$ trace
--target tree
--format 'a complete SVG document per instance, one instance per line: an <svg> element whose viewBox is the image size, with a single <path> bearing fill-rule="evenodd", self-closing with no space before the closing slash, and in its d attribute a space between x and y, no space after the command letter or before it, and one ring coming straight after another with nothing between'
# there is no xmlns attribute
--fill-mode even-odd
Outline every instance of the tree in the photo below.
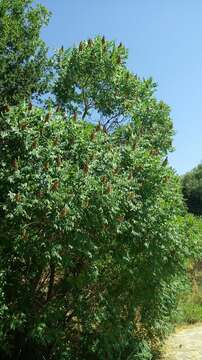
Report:
<svg viewBox="0 0 202 360"><path fill-rule="evenodd" d="M196 215L202 215L202 164L200 164L191 171L185 174L182 178L182 188L185 201L186 204L188 208L188 211Z"/></svg>
<svg viewBox="0 0 202 360"><path fill-rule="evenodd" d="M0 0L0 110L3 110L5 107L19 104L23 100L30 100L33 95L38 95L47 91L48 78L47 77L48 62L47 57L47 49L40 37L41 27L48 23L49 15L48 11L42 5L31 6L33 0Z"/></svg>
<svg viewBox="0 0 202 360"><path fill-rule="evenodd" d="M110 129L116 125L130 120L138 114L142 105L146 102L149 107L144 109L145 123L149 121L150 106L152 111L154 101L152 97L156 84L150 79L142 81L135 75L126 68L127 51L123 44L116 46L114 42L98 36L94 39L80 42L79 46L68 50L60 49L55 59L55 67L57 75L53 88L53 93L56 98L56 102L66 110L71 115L76 112L82 119L91 120L91 118L99 120L106 127Z"/></svg>
<svg viewBox="0 0 202 360"><path fill-rule="evenodd" d="M182 201L179 190L179 182L172 170L163 160L169 148L171 131L164 134L165 143L162 139L162 126L171 129L168 108L150 98L153 108L147 113L149 126L145 118L148 104L143 101L134 121L119 128L109 134L100 126L96 126L54 110L50 112L24 104L0 115L0 182L1 204L0 231L1 235L0 258L0 312L2 319L0 326L0 343L1 357L27 359L45 359L129 359L133 356L142 360L149 359L167 330L169 315L174 306L177 287L177 275L181 273L187 252L187 246L181 216Z"/></svg>

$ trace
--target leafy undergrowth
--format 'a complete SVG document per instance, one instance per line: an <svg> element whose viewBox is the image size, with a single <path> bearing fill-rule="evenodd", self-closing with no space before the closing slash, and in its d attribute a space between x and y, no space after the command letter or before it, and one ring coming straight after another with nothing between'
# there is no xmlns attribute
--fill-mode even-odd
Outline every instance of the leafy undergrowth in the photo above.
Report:
<svg viewBox="0 0 202 360"><path fill-rule="evenodd" d="M176 324L193 324L198 322L202 322L202 271L198 271L197 270L194 281L192 278L191 284L187 285L187 286L180 298L177 310L175 314L173 319Z"/></svg>
<svg viewBox="0 0 202 360"><path fill-rule="evenodd" d="M202 248L201 243L202 245L202 218L191 215L188 215L186 220L189 225L190 238L192 242L192 247L193 251L192 258L187 266L187 271L189 282L185 281L183 288L180 293L179 303L175 313L173 317L173 323L178 325L183 324L193 324L198 322L202 322L202 262L201 258Z"/></svg>

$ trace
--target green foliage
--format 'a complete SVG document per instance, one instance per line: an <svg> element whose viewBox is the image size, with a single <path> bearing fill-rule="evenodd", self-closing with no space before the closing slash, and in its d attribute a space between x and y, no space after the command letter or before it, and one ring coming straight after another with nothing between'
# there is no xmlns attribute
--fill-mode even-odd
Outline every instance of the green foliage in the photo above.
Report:
<svg viewBox="0 0 202 360"><path fill-rule="evenodd" d="M153 95L156 85L151 79L146 80L142 80L128 70L126 66L127 55L127 51L123 45L116 46L114 42L105 40L105 38L97 37L96 38L81 42L79 46L68 50L60 49L55 57L55 67L57 76L53 88L53 93L56 98L56 102L66 110L70 116L77 112L82 119L92 120L99 120L106 128L110 129L118 124L132 119L136 119L137 123L144 123L145 128L150 127L154 117L156 118L155 125L158 120L158 131L162 128L163 138L168 130L168 135L172 129L172 123L163 120L168 116L169 110L164 104L160 103L158 105ZM141 113L141 120L139 118Z"/></svg>
<svg viewBox="0 0 202 360"><path fill-rule="evenodd" d="M196 215L202 215L202 164L199 164L199 165L189 172L182 177L183 194L184 194L185 201L187 205L189 212L190 212Z"/></svg>
<svg viewBox="0 0 202 360"><path fill-rule="evenodd" d="M48 62L46 55L47 49L44 43L40 38L40 32L43 25L47 24L49 16L48 12L42 5L31 6L33 0L0 0L0 110L4 109L5 105L17 105L23 100L31 98L33 94L41 94L47 91L48 78L46 77Z"/></svg>
<svg viewBox="0 0 202 360"><path fill-rule="evenodd" d="M173 129L168 106L154 98L155 85L152 80L142 80L126 69L127 52L125 47L100 37L80 43L78 48L67 50L61 49L54 58L55 76L52 92L58 105L57 110L46 111L26 104L34 95L40 95L48 91L49 84L47 50L39 35L42 26L47 24L49 14L43 6L32 6L32 0L0 0L0 224L0 347L0 358L64 360L140 359L149 360L159 347L159 342L168 330L169 319L175 303L178 284L178 275L182 273L189 253L189 241L184 235L188 225L181 216L183 207L178 179L166 162L166 156L172 148ZM97 126L92 125L92 120L96 120Z"/></svg>
<svg viewBox="0 0 202 360"><path fill-rule="evenodd" d="M173 317L173 322L180 324L200 322L202 321L202 260L201 256L202 250L202 218L187 214L184 220L185 222L186 234L189 239L190 255L189 259L187 263L187 274L188 276L184 279L184 283L180 293L179 299L179 303L175 313Z"/></svg>
<svg viewBox="0 0 202 360"><path fill-rule="evenodd" d="M175 304L177 288L177 276L182 272L188 252L188 242L184 235L184 222L181 216L182 204L178 178L163 160L170 146L172 134L172 128L167 107L154 101L152 94L151 98L139 105L135 118L130 123L109 134L99 125L95 127L72 116L67 119L64 114L54 111L48 113L41 109L24 105L12 109L0 116L0 231L1 235L0 252L0 312L2 319L0 326L0 347L2 353L22 359L32 358L39 359L121 359L150 359L167 330L171 311ZM151 112L147 112L147 101L152 103Z"/></svg>
<svg viewBox="0 0 202 360"><path fill-rule="evenodd" d="M194 295L191 290L187 293L183 294L182 298L180 299L176 314L174 318L175 323L178 324L193 324L202 321L202 291L200 294Z"/></svg>

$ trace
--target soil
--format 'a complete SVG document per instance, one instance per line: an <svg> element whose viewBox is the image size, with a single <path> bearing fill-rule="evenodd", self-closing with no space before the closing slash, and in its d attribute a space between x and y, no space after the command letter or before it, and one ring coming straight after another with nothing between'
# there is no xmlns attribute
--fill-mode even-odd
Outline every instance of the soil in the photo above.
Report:
<svg viewBox="0 0 202 360"><path fill-rule="evenodd" d="M175 333L171 335L166 343L162 360L202 360L202 324L196 324L176 329Z"/></svg>

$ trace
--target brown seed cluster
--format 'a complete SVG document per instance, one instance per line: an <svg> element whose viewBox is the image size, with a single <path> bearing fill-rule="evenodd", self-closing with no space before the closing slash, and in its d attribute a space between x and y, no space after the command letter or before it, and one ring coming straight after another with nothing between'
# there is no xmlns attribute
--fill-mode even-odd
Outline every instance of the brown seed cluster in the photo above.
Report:
<svg viewBox="0 0 202 360"><path fill-rule="evenodd" d="M52 185L51 188L52 191L54 191L58 190L60 183L59 185L59 180L55 180Z"/></svg>
<svg viewBox="0 0 202 360"><path fill-rule="evenodd" d="M12 166L16 172L18 169L19 168L17 159L13 159L12 164Z"/></svg>
<svg viewBox="0 0 202 360"><path fill-rule="evenodd" d="M65 218L69 213L70 212L69 208L65 207L60 211L60 216L61 218Z"/></svg>
<svg viewBox="0 0 202 360"><path fill-rule="evenodd" d="M21 201L21 197L19 193L16 193L15 197L16 201L16 202L20 202Z"/></svg>
<svg viewBox="0 0 202 360"><path fill-rule="evenodd" d="M89 166L88 163L84 163L83 168L84 173L87 174L89 170Z"/></svg>

